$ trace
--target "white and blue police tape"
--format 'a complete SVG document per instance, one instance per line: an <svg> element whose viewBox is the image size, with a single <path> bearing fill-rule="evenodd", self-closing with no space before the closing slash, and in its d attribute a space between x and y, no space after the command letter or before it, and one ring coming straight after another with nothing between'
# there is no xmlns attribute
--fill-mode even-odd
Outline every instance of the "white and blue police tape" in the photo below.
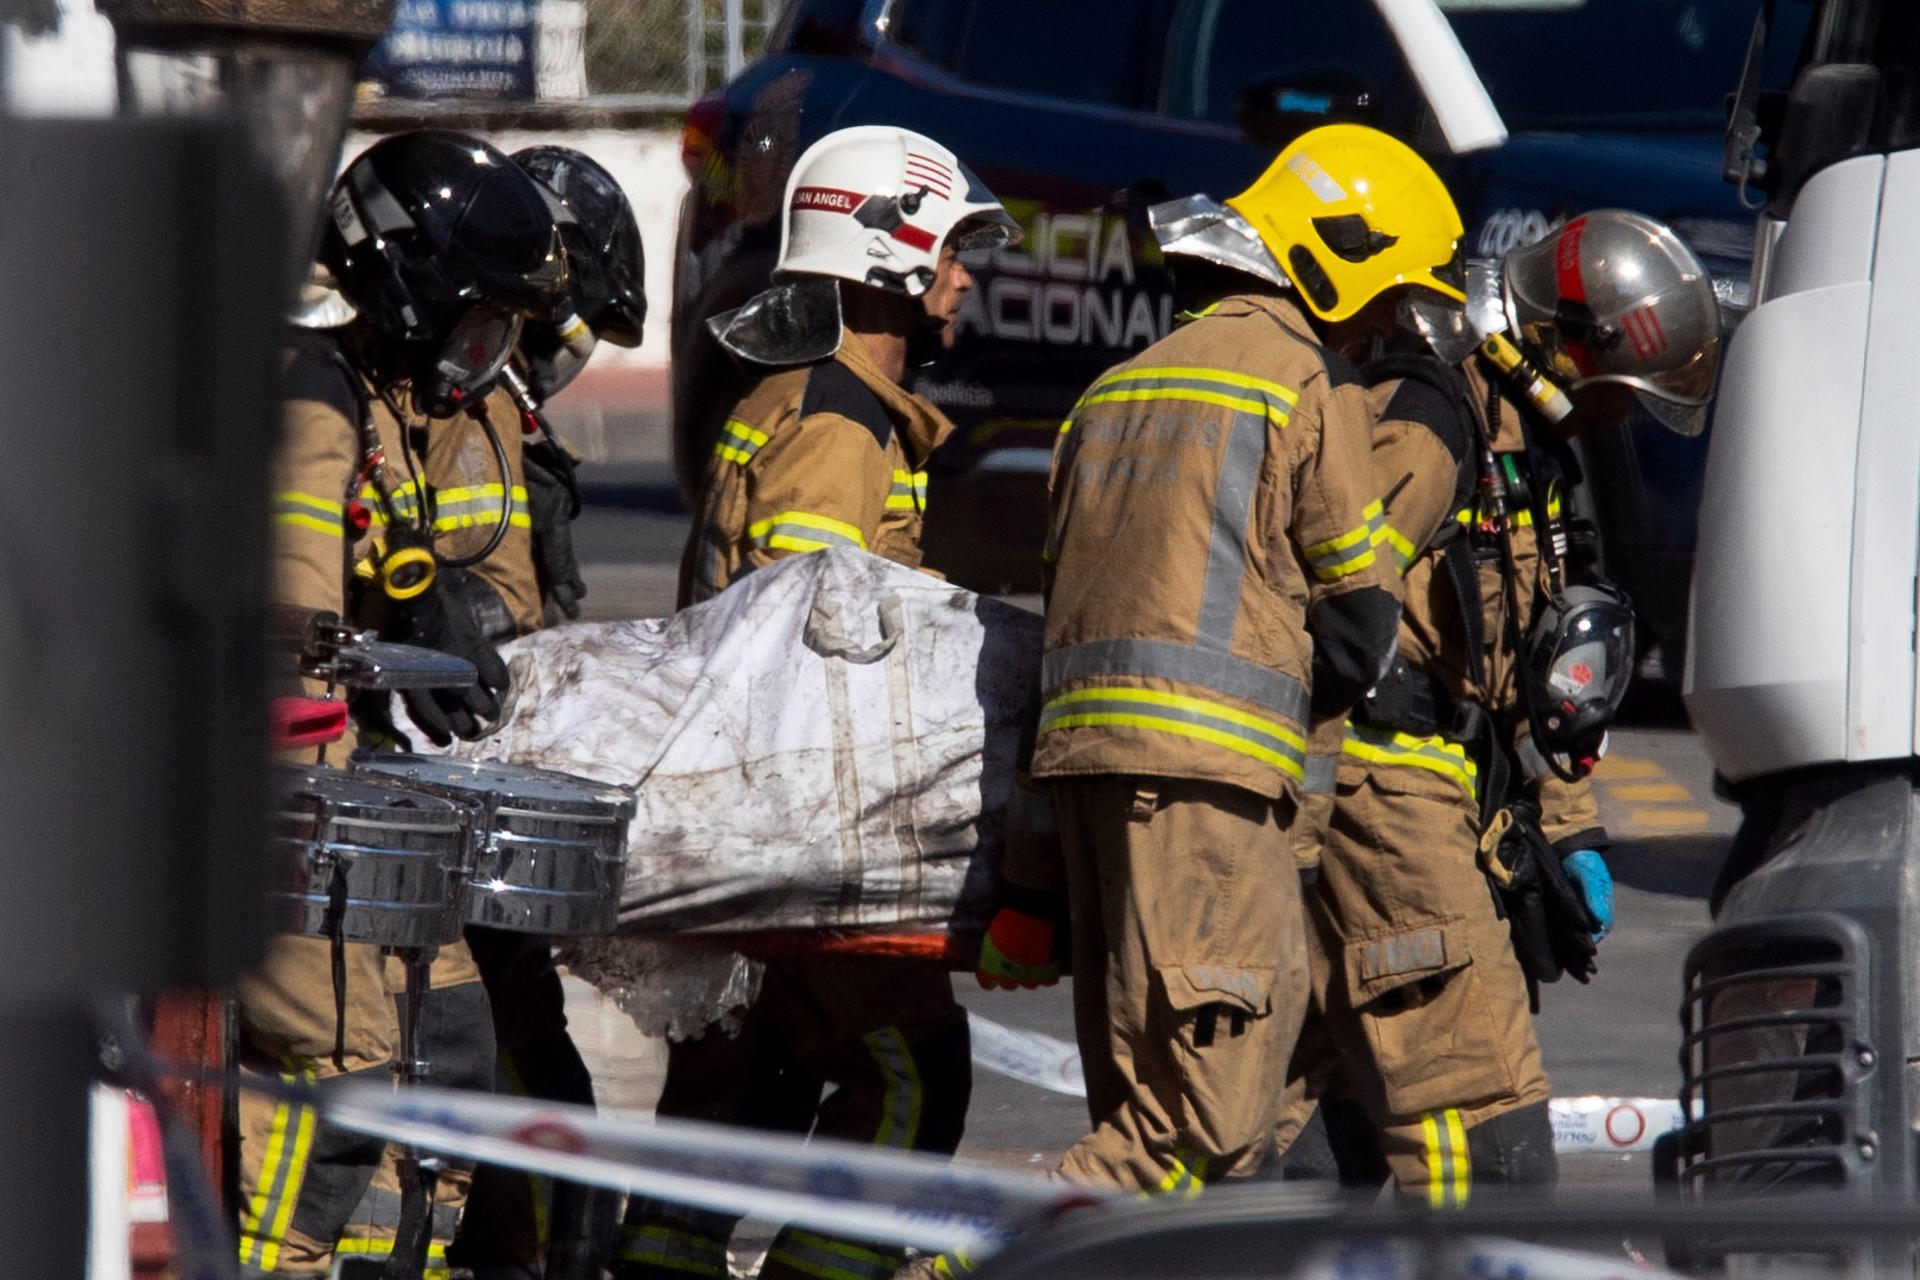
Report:
<svg viewBox="0 0 1920 1280"><path fill-rule="evenodd" d="M1290 1276L1290 1280L1629 1280L1679 1280L1672 1272L1597 1252L1583 1252L1492 1237L1472 1236L1440 1244L1436 1257L1427 1243L1413 1240L1372 1238L1325 1246L1310 1252Z"/></svg>
<svg viewBox="0 0 1920 1280"><path fill-rule="evenodd" d="M1551 1099L1550 1112L1557 1154L1648 1151L1660 1135L1679 1127L1683 1120L1678 1102L1668 1098L1583 1096ZM1079 1097L1086 1096L1080 1056L1075 1046L1040 1032L1006 1027L970 1012L973 1062L979 1067L1056 1093Z"/></svg>
<svg viewBox="0 0 1920 1280"><path fill-rule="evenodd" d="M1066 1211L1099 1203L1109 1195L1053 1179L925 1154L685 1121L639 1119L596 1112L593 1108L420 1087L396 1091L384 1083L339 1081L318 1095L329 1121L343 1128L447 1154L681 1203L705 1210L801 1224L817 1230L914 1246L924 1250L992 1254L1014 1237Z"/></svg>

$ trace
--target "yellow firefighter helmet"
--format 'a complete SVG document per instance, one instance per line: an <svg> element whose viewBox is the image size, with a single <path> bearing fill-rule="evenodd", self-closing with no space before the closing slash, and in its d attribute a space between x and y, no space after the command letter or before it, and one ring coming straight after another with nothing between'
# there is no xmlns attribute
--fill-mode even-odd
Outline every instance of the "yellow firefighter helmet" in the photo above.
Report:
<svg viewBox="0 0 1920 1280"><path fill-rule="evenodd" d="M1313 313L1330 322L1348 319L1382 292L1397 285L1423 286L1456 301L1465 302L1461 219L1441 179L1414 150L1385 133L1361 125L1335 124L1314 129L1297 138L1249 188L1226 202L1252 224Z"/></svg>

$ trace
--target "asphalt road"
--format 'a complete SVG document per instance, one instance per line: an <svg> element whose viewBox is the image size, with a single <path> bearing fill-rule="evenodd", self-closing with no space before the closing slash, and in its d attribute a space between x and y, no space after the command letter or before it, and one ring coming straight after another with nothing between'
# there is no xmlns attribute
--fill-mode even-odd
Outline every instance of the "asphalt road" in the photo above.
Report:
<svg viewBox="0 0 1920 1280"><path fill-rule="evenodd" d="M1616 730L1611 752L1596 774L1601 812L1615 843L1606 855L1617 882L1617 927L1601 948L1598 976L1586 987L1567 982L1544 988L1538 1026L1555 1094L1672 1097L1677 1088L1678 1006L1683 955L1709 924L1706 901L1715 870L1737 821L1737 811L1712 797L1710 764L1696 739L1656 697L1635 727ZM588 586L587 617L604 619L657 615L671 611L677 564L689 523L665 461L585 470L586 506L574 532ZM1082 1101L978 1071L964 1153L1006 1164L1046 1169L1083 1132L1087 1122ZM960 998L972 1011L1003 1024L1072 1040L1069 985L1031 993L984 992L962 977ZM1589 1155L1563 1160L1563 1180L1574 1185L1647 1186L1645 1156Z"/></svg>

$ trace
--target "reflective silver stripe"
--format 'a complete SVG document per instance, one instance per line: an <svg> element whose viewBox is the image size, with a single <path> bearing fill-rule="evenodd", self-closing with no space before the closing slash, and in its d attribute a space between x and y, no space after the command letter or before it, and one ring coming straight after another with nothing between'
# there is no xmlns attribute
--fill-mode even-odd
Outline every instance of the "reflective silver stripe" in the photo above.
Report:
<svg viewBox="0 0 1920 1280"><path fill-rule="evenodd" d="M1173 641L1134 638L1087 642L1044 654L1042 672L1043 692L1049 695L1071 681L1100 676L1159 678L1203 687L1213 692L1255 704L1280 717L1299 722L1305 719L1309 696L1298 679L1230 654L1206 651Z"/></svg>
<svg viewBox="0 0 1920 1280"><path fill-rule="evenodd" d="M1335 793L1339 756L1309 755L1305 763L1304 789L1309 794L1321 795Z"/></svg>
<svg viewBox="0 0 1920 1280"><path fill-rule="evenodd" d="M769 1247L767 1258L822 1280L886 1280L898 1271L904 1260L903 1255L826 1237L790 1225L783 1229Z"/></svg>
<svg viewBox="0 0 1920 1280"><path fill-rule="evenodd" d="M1268 419L1263 415L1236 413L1233 417L1217 477L1208 554L1195 639L1199 647L1224 653L1229 651L1238 614L1246 566L1247 528L1260 467L1266 450Z"/></svg>
<svg viewBox="0 0 1920 1280"><path fill-rule="evenodd" d="M1054 807L1050 795L1039 791L1015 785L1011 801L1012 818L1019 829L1030 833L1043 835L1056 833L1057 827Z"/></svg>
<svg viewBox="0 0 1920 1280"><path fill-rule="evenodd" d="M1160 702L1145 702L1123 699L1102 700L1096 696L1101 691L1097 687L1067 696L1074 701L1046 704L1041 711L1038 732L1045 733L1057 722L1091 716L1120 716L1132 720L1161 720L1191 725L1249 743L1266 756L1282 758L1296 767L1303 766L1306 756L1301 746L1271 733L1190 707Z"/></svg>

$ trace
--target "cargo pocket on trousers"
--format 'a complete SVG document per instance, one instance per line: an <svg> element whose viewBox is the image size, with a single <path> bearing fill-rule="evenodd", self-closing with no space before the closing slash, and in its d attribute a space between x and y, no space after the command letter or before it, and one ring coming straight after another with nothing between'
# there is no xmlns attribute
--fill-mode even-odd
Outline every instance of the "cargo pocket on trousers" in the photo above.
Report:
<svg viewBox="0 0 1920 1280"><path fill-rule="evenodd" d="M1346 977L1359 1021L1383 1084L1387 1109L1399 1116L1452 1106L1463 1106L1511 1092L1515 1084L1506 1053L1497 1042L1494 1021L1476 998L1480 977L1474 967L1462 921L1452 918L1347 944Z"/></svg>
<svg viewBox="0 0 1920 1280"><path fill-rule="evenodd" d="M1280 1029L1273 1014L1275 969L1214 964L1155 965L1163 997L1170 1008L1177 1064L1180 1105L1171 1116L1180 1143L1192 1151L1236 1151L1267 1139L1279 1106L1288 1046L1275 1042Z"/></svg>

